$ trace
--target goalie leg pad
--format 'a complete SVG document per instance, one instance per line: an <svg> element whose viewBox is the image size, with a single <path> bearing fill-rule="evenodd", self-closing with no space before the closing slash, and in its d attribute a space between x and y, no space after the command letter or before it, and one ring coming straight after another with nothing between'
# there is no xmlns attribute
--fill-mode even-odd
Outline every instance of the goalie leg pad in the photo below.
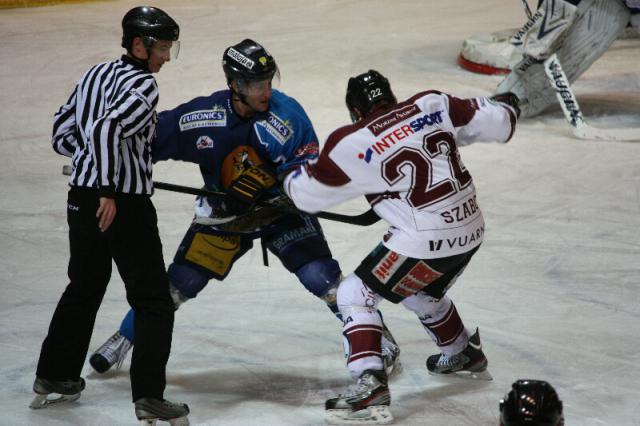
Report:
<svg viewBox="0 0 640 426"><path fill-rule="evenodd" d="M462 48L458 60L458 64L462 67L470 71L483 74L508 74L514 66L522 60L522 54L508 41L517 29L509 29L487 34L475 34L463 41Z"/></svg>
<svg viewBox="0 0 640 426"><path fill-rule="evenodd" d="M557 48L557 43L561 42L563 33L568 29L575 19L577 7L575 5L576 1L556 0L543 0L540 6L527 22L511 39L511 43L523 53L537 59L543 59Z"/></svg>
<svg viewBox="0 0 640 426"><path fill-rule="evenodd" d="M565 32L563 41L556 53L563 66L570 83L574 82L581 75L606 51L624 29L629 19L629 11L620 0L583 0L578 7L574 21L570 28ZM543 63L531 57L525 57L498 86L496 93L514 92L518 97L523 118L535 116L551 105L556 103L555 91L547 81Z"/></svg>

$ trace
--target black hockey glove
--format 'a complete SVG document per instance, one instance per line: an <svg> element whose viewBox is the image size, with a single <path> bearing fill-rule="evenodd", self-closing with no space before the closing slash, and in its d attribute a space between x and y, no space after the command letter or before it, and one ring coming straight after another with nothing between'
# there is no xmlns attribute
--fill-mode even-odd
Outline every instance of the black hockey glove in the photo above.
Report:
<svg viewBox="0 0 640 426"><path fill-rule="evenodd" d="M277 182L274 170L268 166L264 164L257 166L249 166L238 178L234 180L226 191L227 195L225 200L225 204L227 212L234 215L244 214L252 209L262 197L268 189L272 188Z"/></svg>
<svg viewBox="0 0 640 426"><path fill-rule="evenodd" d="M506 104L514 108L517 117L519 118L521 112L519 106L520 101L517 95L511 92L507 92L505 93L497 94L489 98L497 102Z"/></svg>

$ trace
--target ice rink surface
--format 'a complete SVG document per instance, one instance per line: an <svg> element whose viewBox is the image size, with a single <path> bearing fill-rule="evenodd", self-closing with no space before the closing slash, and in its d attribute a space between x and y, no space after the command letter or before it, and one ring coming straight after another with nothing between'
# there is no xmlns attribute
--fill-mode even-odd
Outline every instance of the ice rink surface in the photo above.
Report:
<svg viewBox="0 0 640 426"><path fill-rule="evenodd" d="M450 293L469 329L479 325L494 382L434 379L425 372L425 357L438 351L411 312L386 302L380 306L401 347L405 373L391 382L392 408L398 425L497 426L498 402L516 378L548 379L561 395L569 426L620 426L640 424L640 143L575 140L557 107L536 119L521 122L509 145L479 144L461 149L463 160L474 177L487 225L484 245ZM67 281L66 178L59 173L67 159L54 153L49 143L52 117L88 66L120 56L120 17L139 2L112 1L0 11L0 311L0 425L134 425L127 360L122 370L98 376L86 365L87 388L73 408L32 411L28 407L38 354L52 314ZM463 40L472 34L520 26L525 20L519 0L272 1L157 1L152 3L169 12L181 25L182 50L178 60L166 65L158 76L161 110L226 86L219 61L224 48L250 36L265 45L278 60L282 75L281 90L297 98L306 109L322 141L332 129L349 121L343 98L348 77L375 68L389 77L399 99L425 89L438 89L462 97L490 94L501 78L471 74L454 63ZM195 425L323 425L324 400L350 383L341 351L340 323L272 257L269 269L263 266L259 248L251 250L223 283L215 282L177 312L172 352L168 368L167 398L190 403ZM619 40L573 87L591 124L602 127L640 127L640 43ZM349 273L382 237L386 227L381 223L365 228L323 221L327 238L344 271ZM153 199L157 208L166 261L170 261L192 217L192 196L157 191ZM122 281L115 271L96 323L90 350L94 350L116 330L127 308ZM190 164L170 162L155 166L156 180L200 186L198 170ZM356 214L367 208L363 199L335 208L341 213Z"/></svg>

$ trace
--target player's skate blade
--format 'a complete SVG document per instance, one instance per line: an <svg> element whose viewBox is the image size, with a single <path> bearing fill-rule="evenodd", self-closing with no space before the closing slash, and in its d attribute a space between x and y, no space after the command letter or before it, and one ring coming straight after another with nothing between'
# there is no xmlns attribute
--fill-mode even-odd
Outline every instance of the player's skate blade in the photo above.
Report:
<svg viewBox="0 0 640 426"><path fill-rule="evenodd" d="M175 403L165 400L164 401L153 398L141 398L135 402L135 413L141 425L155 425L158 420L168 422L173 426L187 426L190 424L187 416L190 411L187 404L179 403Z"/></svg>
<svg viewBox="0 0 640 426"><path fill-rule="evenodd" d="M68 395L57 394L37 395L30 404L28 408L35 409L48 408L48 407L57 405L61 405L75 401L81 397L81 392L76 394Z"/></svg>
<svg viewBox="0 0 640 426"><path fill-rule="evenodd" d="M429 371L429 375L440 377L475 380L488 381L494 380L492 376L487 369L482 371L475 372L471 371L460 371L446 374L433 372Z"/></svg>
<svg viewBox="0 0 640 426"><path fill-rule="evenodd" d="M156 425L158 420L167 422L172 426L189 426L189 420L186 418L182 418L178 419L173 419L169 420L155 419L141 420L139 424L139 425L144 426L154 426Z"/></svg>
<svg viewBox="0 0 640 426"><path fill-rule="evenodd" d="M477 328L475 332L469 339L468 344L464 350L457 354L453 355L437 354L428 357L426 363L427 370L431 375L467 378L478 380L493 380L492 376L487 372L488 361L482 350L482 344L480 338L479 330Z"/></svg>
<svg viewBox="0 0 640 426"><path fill-rule="evenodd" d="M387 383L388 379L384 370L365 370L358 379L356 384L351 386L344 392L333 398L328 399L325 403L325 421L330 424L388 424L394 421L389 408L391 398Z"/></svg>
<svg viewBox="0 0 640 426"><path fill-rule="evenodd" d="M82 391L85 387L85 381L81 378L78 380L61 380L63 381L50 380L37 377L33 386L33 391L37 394L29 406L30 408L35 409L46 408L52 405L58 405L75 401L80 397Z"/></svg>
<svg viewBox="0 0 640 426"><path fill-rule="evenodd" d="M327 424L338 425L381 425L393 423L394 419L387 405L382 405L378 406L370 406L362 410L353 412L349 409L329 409L325 410L325 420Z"/></svg>

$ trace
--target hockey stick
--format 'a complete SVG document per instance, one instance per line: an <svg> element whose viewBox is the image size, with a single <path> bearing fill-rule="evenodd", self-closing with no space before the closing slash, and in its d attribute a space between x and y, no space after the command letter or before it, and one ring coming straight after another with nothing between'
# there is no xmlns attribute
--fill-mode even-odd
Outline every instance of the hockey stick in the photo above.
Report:
<svg viewBox="0 0 640 426"><path fill-rule="evenodd" d="M379 221L380 217L371 208L365 212L361 214L353 216L329 212L319 212L315 214L317 217L328 220L349 224L361 226L369 226ZM179 185L156 181L153 181L154 188L163 190L200 196L205 196L217 198L225 197L227 193ZM227 223L238 216L231 216L218 219L221 221L214 223L217 224ZM62 171L63 175L70 175L72 171L71 165L64 165ZM268 199L259 205L262 207L272 207ZM293 209L291 211L298 211Z"/></svg>
<svg viewBox="0 0 640 426"><path fill-rule="evenodd" d="M354 216L322 211L315 214L317 217L328 220L362 226L369 226L379 221L380 217L371 208L364 213ZM158 189L190 194L194 195L216 197L225 197L227 193L221 192L216 192L207 190L155 181L154 182L154 187ZM269 207L271 203L267 200L263 203L259 204L263 207ZM236 218L234 217L229 217L229 219Z"/></svg>
<svg viewBox="0 0 640 426"><path fill-rule="evenodd" d="M640 128L620 129L608 129L594 128L587 124L581 111L576 98L560 62L555 54L554 54L544 61L544 69L547 76L552 87L556 92L556 96L564 114L566 119L572 127L573 135L581 139L596 140L631 141L640 141Z"/></svg>
<svg viewBox="0 0 640 426"><path fill-rule="evenodd" d="M354 216L322 211L315 214L318 217L323 219L361 226L369 226L379 221L380 217L371 208L364 213ZM217 197L225 197L226 193L222 192L218 192L172 184L162 182L154 181L154 187L159 189L202 196ZM270 207L269 199L258 204L262 207ZM236 218L235 216L230 216L228 221L232 220ZM291 211L297 211L294 207Z"/></svg>

